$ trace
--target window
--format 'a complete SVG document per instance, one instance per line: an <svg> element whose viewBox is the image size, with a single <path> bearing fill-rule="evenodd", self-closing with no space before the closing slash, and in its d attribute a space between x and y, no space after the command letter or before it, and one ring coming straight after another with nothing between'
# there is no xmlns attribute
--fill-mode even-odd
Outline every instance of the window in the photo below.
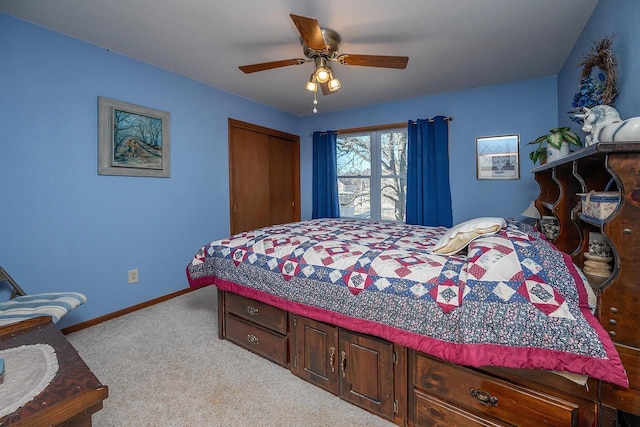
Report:
<svg viewBox="0 0 640 427"><path fill-rule="evenodd" d="M405 221L405 213L407 160L407 132L405 128L390 129L344 134L339 134L337 140L337 165L338 187L341 217L363 218L375 220Z"/></svg>

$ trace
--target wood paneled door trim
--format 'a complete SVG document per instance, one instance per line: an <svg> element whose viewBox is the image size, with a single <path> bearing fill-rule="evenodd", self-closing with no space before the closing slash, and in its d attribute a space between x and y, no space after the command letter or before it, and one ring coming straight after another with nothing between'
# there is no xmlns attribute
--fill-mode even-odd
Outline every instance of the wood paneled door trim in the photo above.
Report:
<svg viewBox="0 0 640 427"><path fill-rule="evenodd" d="M229 132L232 128L239 128L253 131L271 136L277 137L290 140L299 144L299 136L281 131L246 122L240 121L235 119L229 118L228 120L229 128Z"/></svg>

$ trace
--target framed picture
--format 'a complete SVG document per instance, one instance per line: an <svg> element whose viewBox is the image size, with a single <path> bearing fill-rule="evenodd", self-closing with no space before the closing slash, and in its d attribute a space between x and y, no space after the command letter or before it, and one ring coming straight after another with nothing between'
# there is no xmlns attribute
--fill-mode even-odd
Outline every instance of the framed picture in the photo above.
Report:
<svg viewBox="0 0 640 427"><path fill-rule="evenodd" d="M520 178L519 149L519 134L507 135L476 138L477 180L511 180Z"/></svg>
<svg viewBox="0 0 640 427"><path fill-rule="evenodd" d="M99 106L98 123L99 127L98 138L98 175L111 175L157 177L170 177L170 114L166 112L110 99L99 96L98 101Z"/></svg>

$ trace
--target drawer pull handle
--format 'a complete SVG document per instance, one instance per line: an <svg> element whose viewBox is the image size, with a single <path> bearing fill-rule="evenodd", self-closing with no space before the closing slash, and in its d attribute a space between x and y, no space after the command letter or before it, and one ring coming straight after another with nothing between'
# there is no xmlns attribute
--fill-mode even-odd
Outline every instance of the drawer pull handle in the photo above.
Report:
<svg viewBox="0 0 640 427"><path fill-rule="evenodd" d="M247 337L248 342L255 345L259 344L259 340L255 335L251 334L250 333Z"/></svg>
<svg viewBox="0 0 640 427"><path fill-rule="evenodd" d="M246 312L247 311L249 315L254 316L258 315L259 311L259 309L253 306L248 305L246 308Z"/></svg>
<svg viewBox="0 0 640 427"><path fill-rule="evenodd" d="M331 368L331 372L335 372L335 347L330 347L329 351L330 357L329 361Z"/></svg>
<svg viewBox="0 0 640 427"><path fill-rule="evenodd" d="M346 377L346 363L347 365L346 353L347 352L343 351L341 353L341 360L340 364L341 366L342 377Z"/></svg>
<svg viewBox="0 0 640 427"><path fill-rule="evenodd" d="M478 402L486 406L497 406L498 398L494 396L492 396L488 393L484 391L480 390L475 390L474 388L470 388L470 392L471 396L475 398Z"/></svg>

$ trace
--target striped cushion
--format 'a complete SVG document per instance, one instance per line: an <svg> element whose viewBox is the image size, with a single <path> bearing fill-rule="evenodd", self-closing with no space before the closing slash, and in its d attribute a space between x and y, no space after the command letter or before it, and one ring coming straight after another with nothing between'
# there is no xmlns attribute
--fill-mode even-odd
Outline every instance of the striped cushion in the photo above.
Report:
<svg viewBox="0 0 640 427"><path fill-rule="evenodd" d="M51 316L53 321L56 322L66 314L73 309L87 301L86 296L81 293L73 292L56 292L54 293L45 293L22 296L0 303L0 326L18 322L27 319L42 316Z"/></svg>

